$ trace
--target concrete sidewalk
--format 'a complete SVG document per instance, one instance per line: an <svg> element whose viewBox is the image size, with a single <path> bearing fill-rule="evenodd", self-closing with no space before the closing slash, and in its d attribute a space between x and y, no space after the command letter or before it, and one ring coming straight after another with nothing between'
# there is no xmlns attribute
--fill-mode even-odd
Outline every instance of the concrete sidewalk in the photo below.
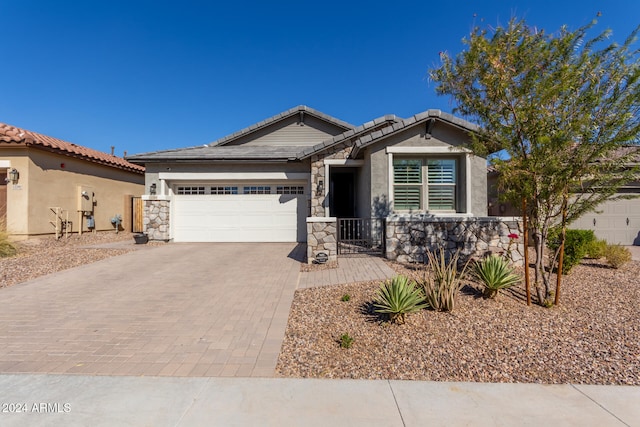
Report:
<svg viewBox="0 0 640 427"><path fill-rule="evenodd" d="M640 387L420 382L414 381L324 380L310 379L119 377L64 375L0 375L3 405L0 420L2 426L36 426L53 425L76 426L302 426L464 426L635 426L640 425Z"/></svg>

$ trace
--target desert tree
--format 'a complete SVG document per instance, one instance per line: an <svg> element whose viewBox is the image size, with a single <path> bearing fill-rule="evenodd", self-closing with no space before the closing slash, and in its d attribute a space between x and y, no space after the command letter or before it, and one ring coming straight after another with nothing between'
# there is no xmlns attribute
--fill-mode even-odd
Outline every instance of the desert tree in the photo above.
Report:
<svg viewBox="0 0 640 427"><path fill-rule="evenodd" d="M637 164L640 129L640 68L636 37L639 27L621 44L610 42L611 32L607 30L589 38L596 21L572 31L564 26L553 34L528 26L524 20L512 18L507 25L490 28L475 27L463 41L465 49L456 55L440 54L441 63L429 71L430 80L436 82L436 93L452 97L455 111L480 125L481 131L473 136L472 149L480 154L487 155L498 152L502 155L494 158L494 164L499 174L498 184L504 199L517 206L526 201L527 220L535 250L534 283L539 303L550 303L552 294L550 272L545 274L546 244L551 228L559 225L563 228L585 213L596 210L602 202L619 197L618 188L637 177L638 169L629 165Z"/></svg>

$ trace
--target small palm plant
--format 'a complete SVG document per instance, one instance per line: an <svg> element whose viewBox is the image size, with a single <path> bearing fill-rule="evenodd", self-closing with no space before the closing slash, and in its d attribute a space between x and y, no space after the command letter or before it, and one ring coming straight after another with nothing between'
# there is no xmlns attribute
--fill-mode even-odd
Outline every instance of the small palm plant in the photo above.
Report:
<svg viewBox="0 0 640 427"><path fill-rule="evenodd" d="M445 250L440 248L438 256L432 252L427 250L427 256L430 272L425 271L420 283L424 290L427 304L433 309L437 311L450 311L454 309L456 300L458 293L462 286L462 279L466 271L468 262L463 265L462 269L458 268L460 255L458 250L453 254L447 262L445 255Z"/></svg>
<svg viewBox="0 0 640 427"><path fill-rule="evenodd" d="M509 264L508 260L501 256L494 254L480 261L476 261L473 271L473 275L485 286L484 295L487 298L496 298L500 289L505 289L515 285L520 282L520 277L512 272L514 271Z"/></svg>
<svg viewBox="0 0 640 427"><path fill-rule="evenodd" d="M374 302L374 312L388 315L391 323L404 324L406 314L418 311L426 307L423 292L415 283L405 276L400 275L381 284L377 294L377 298Z"/></svg>

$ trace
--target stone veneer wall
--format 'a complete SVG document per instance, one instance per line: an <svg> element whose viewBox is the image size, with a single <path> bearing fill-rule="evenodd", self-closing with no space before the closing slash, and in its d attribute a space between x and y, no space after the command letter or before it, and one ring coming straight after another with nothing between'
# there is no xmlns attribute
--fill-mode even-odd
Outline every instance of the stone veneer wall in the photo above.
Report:
<svg viewBox="0 0 640 427"><path fill-rule="evenodd" d="M144 202L143 227L150 240L160 240L165 241L169 240L169 230L170 200L145 200Z"/></svg>
<svg viewBox="0 0 640 427"><path fill-rule="evenodd" d="M524 246L522 242L522 220L509 220L497 217L473 217L469 218L451 217L435 217L428 215L397 214L388 217L386 225L386 258L403 262L424 262L426 249L433 251L443 246L450 254L460 249L461 259L480 258L490 253L505 253L515 265L523 265ZM510 233L518 235L517 239L509 238Z"/></svg>
<svg viewBox="0 0 640 427"><path fill-rule="evenodd" d="M307 220L307 262L310 264L314 262L318 253L323 252L328 255L328 262L333 262L337 261L337 226L336 228L337 219L333 217L309 217Z"/></svg>

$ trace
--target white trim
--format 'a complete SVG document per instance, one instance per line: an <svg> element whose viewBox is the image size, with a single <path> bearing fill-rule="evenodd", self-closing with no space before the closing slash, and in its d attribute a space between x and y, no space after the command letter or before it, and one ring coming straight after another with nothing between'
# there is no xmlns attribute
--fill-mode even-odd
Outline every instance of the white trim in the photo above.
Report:
<svg viewBox="0 0 640 427"><path fill-rule="evenodd" d="M171 197L166 195L142 195L141 198L145 201L151 200L158 201L170 201L171 199Z"/></svg>
<svg viewBox="0 0 640 427"><path fill-rule="evenodd" d="M471 215L471 202L472 204L471 195L471 155L468 153L465 157L465 165L466 187L465 189L466 193L466 210L465 208L466 213Z"/></svg>
<svg viewBox="0 0 640 427"><path fill-rule="evenodd" d="M0 168L9 168L11 167L11 163L10 160L0 160Z"/></svg>
<svg viewBox="0 0 640 427"><path fill-rule="evenodd" d="M306 220L307 223L311 223L330 222L335 222L337 221L337 217L307 217Z"/></svg>
<svg viewBox="0 0 640 427"><path fill-rule="evenodd" d="M241 180L245 181L274 180L307 180L310 173L290 172L209 172L205 173L189 172L175 173L177 172L160 172L158 178L161 180L183 180L198 181L221 180Z"/></svg>
<svg viewBox="0 0 640 427"><path fill-rule="evenodd" d="M325 165L340 166L338 165L349 166L364 166L364 160L342 159L325 159L324 162Z"/></svg>
<svg viewBox="0 0 640 427"><path fill-rule="evenodd" d="M391 212L395 212L394 203L394 182L393 157L393 153L387 153L388 161L388 197L389 205L391 208Z"/></svg>
<svg viewBox="0 0 640 427"><path fill-rule="evenodd" d="M448 154L471 153L472 151L468 149L463 147L443 146L391 146L386 148L386 153L389 154L395 153L396 154Z"/></svg>
<svg viewBox="0 0 640 427"><path fill-rule="evenodd" d="M323 197L324 211L325 217L329 217L330 213L329 204L327 198L329 193L330 181L330 165L325 159L324 168L324 193Z"/></svg>

